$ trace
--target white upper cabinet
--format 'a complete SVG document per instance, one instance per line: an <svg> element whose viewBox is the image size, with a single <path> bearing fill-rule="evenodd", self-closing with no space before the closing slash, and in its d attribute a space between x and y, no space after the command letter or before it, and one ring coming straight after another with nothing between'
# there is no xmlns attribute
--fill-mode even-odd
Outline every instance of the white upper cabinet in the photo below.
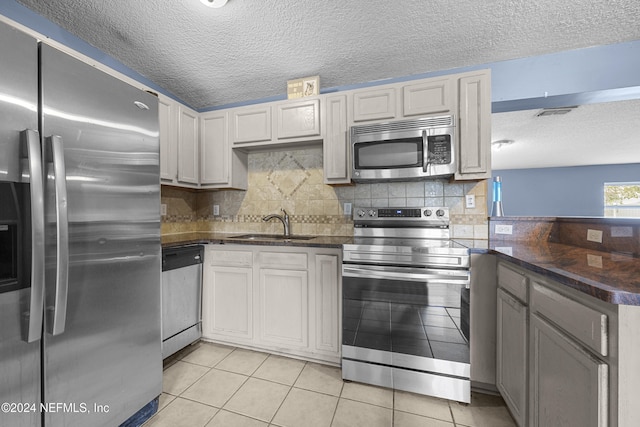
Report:
<svg viewBox="0 0 640 427"><path fill-rule="evenodd" d="M199 116L197 112L167 97L159 95L159 129L160 151L160 175L162 183L196 189L199 185L198 164L200 157L198 143L198 128Z"/></svg>
<svg viewBox="0 0 640 427"><path fill-rule="evenodd" d="M321 133L320 124L320 99L310 99L296 102L285 102L281 103L276 106L277 116L277 139L299 138L310 137L314 136L319 137Z"/></svg>
<svg viewBox="0 0 640 427"><path fill-rule="evenodd" d="M387 119L391 120L396 118L396 88L390 86L389 88L379 89L381 88L359 90L353 93L353 121L356 122L378 120Z"/></svg>
<svg viewBox="0 0 640 427"><path fill-rule="evenodd" d="M159 95L159 129L160 151L160 176L162 181L172 182L177 179L177 147L178 141L177 126L178 104L166 97Z"/></svg>
<svg viewBox="0 0 640 427"><path fill-rule="evenodd" d="M229 112L224 110L200 114L200 184L202 189L247 189L247 153L232 149L229 138Z"/></svg>
<svg viewBox="0 0 640 427"><path fill-rule="evenodd" d="M481 71L464 74L458 78L458 121L457 126L459 145L459 171L455 175L455 180L482 179L491 178L491 149L490 145L491 131L491 103L490 74L489 70L481 70Z"/></svg>
<svg viewBox="0 0 640 427"><path fill-rule="evenodd" d="M187 183L197 185L199 184L199 152L198 129L198 113L184 106L179 105L178 128L179 133L178 148L178 182Z"/></svg>
<svg viewBox="0 0 640 427"><path fill-rule="evenodd" d="M350 173L351 169L350 158L350 151L348 133L347 108L347 95L335 95L327 97L323 102L325 107L323 123L324 127L323 154L323 162L324 182L327 184L346 184L350 183Z"/></svg>
<svg viewBox="0 0 640 427"><path fill-rule="evenodd" d="M229 170L229 159L230 149L228 141L228 113L224 112L214 112L202 114L200 118L200 160L201 166L200 180L201 184L226 184L230 181Z"/></svg>
<svg viewBox="0 0 640 427"><path fill-rule="evenodd" d="M429 79L420 83L406 85L402 87L403 95L403 116L429 115L441 113L449 113L453 110L452 80L449 76L442 78Z"/></svg>
<svg viewBox="0 0 640 427"><path fill-rule="evenodd" d="M231 114L232 120L232 139L234 145L241 145L245 143L268 141L272 139L271 105L264 105L256 107L254 106L248 107L244 107L233 110Z"/></svg>
<svg viewBox="0 0 640 427"><path fill-rule="evenodd" d="M313 142L323 142L323 168L325 184L351 184L351 161L349 135L349 127L356 124L392 121L406 118L453 114L456 119L458 169L454 178L459 181L485 179L491 176L490 132L491 128L490 69L390 84L300 99L281 101L217 111L200 114L165 97L160 97L161 178L163 183L193 188L214 189L247 189L247 153L254 149L275 149Z"/></svg>

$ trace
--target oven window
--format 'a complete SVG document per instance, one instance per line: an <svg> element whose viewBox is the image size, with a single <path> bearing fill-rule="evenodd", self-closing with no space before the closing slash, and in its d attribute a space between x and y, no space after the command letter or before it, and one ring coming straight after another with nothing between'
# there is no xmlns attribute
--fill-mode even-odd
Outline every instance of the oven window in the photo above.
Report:
<svg viewBox="0 0 640 427"><path fill-rule="evenodd" d="M422 138L407 138L403 139L388 140L379 142L357 143L354 146L354 156L356 169L388 169L422 167L424 157L423 154L423 143Z"/></svg>
<svg viewBox="0 0 640 427"><path fill-rule="evenodd" d="M345 277L343 285L343 344L352 346L452 361L464 363L469 363L469 291L464 284L457 284L430 282L425 283L397 280Z"/></svg>

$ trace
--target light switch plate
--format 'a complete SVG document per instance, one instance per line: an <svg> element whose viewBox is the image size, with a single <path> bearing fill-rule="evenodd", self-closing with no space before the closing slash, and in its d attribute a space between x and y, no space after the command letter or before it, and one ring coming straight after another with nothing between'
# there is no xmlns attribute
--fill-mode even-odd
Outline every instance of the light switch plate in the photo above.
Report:
<svg viewBox="0 0 640 427"><path fill-rule="evenodd" d="M587 229L587 240L592 242L601 243L602 243L602 240L603 232L600 230Z"/></svg>
<svg viewBox="0 0 640 427"><path fill-rule="evenodd" d="M506 234L511 235L512 233L512 225L499 224L495 224L495 234Z"/></svg>
<svg viewBox="0 0 640 427"><path fill-rule="evenodd" d="M475 195L467 195L465 196L466 208L469 209L473 209L476 207L475 202Z"/></svg>
<svg viewBox="0 0 640 427"><path fill-rule="evenodd" d="M219 216L220 214L220 209L219 205L215 204L213 206L213 215L215 216Z"/></svg>
<svg viewBox="0 0 640 427"><path fill-rule="evenodd" d="M344 214L345 215L351 215L352 211L352 204L347 202L345 202L343 206Z"/></svg>
<svg viewBox="0 0 640 427"><path fill-rule="evenodd" d="M161 204L160 209L161 216L166 216L167 214L167 205L165 204Z"/></svg>

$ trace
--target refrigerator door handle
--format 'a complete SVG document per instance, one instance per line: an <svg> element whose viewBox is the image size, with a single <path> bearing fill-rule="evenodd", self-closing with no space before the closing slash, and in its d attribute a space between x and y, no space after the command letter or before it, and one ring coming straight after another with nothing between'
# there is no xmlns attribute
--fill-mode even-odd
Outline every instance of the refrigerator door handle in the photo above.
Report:
<svg viewBox="0 0 640 427"><path fill-rule="evenodd" d="M48 323L48 332L53 335L58 335L64 332L65 328L67 308L69 261L69 242L67 198L66 176L63 141L60 136L55 135L46 138L52 155L55 187L57 255L56 275L55 298L53 307L48 309L50 317Z"/></svg>
<svg viewBox="0 0 640 427"><path fill-rule="evenodd" d="M34 342L41 339L44 301L45 279L45 242L44 199L44 184L42 170L42 162L39 133L34 130L28 129L21 132L21 141L23 152L23 157L26 157L28 170L28 178L23 169L22 177L23 181L29 182L30 188L32 230L31 241L32 248L31 261L31 285L30 306L28 314L28 327L23 335L24 342Z"/></svg>

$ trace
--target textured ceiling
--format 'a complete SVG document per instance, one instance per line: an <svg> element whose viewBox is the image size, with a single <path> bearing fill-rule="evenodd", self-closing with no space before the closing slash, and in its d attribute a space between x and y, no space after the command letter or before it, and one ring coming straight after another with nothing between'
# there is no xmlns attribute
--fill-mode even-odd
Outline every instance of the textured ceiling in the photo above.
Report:
<svg viewBox="0 0 640 427"><path fill-rule="evenodd" d="M196 0L17 0L22 4L115 58L197 109L286 94L286 80L319 74L321 88L333 87L573 49L640 39L640 0L428 0L279 1L231 0L221 9L208 8Z"/></svg>
<svg viewBox="0 0 640 427"><path fill-rule="evenodd" d="M631 100L582 105L568 114L536 117L541 110L529 110L492 114L492 141L507 139L514 140L512 144L492 148L492 169L509 169L591 165L596 164L640 163L640 100Z"/></svg>

